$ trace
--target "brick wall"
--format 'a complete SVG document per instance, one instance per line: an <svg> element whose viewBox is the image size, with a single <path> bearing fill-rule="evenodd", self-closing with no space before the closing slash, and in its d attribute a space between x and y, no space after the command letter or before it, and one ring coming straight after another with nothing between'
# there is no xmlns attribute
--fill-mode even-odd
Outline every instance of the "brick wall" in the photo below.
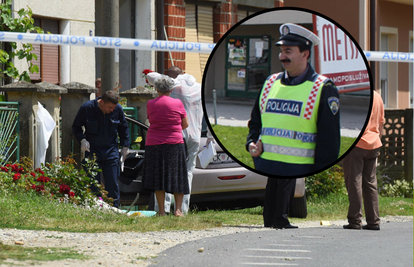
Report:
<svg viewBox="0 0 414 267"><path fill-rule="evenodd" d="M274 7L283 7L284 5L284 0L274 0Z"/></svg>
<svg viewBox="0 0 414 267"><path fill-rule="evenodd" d="M238 19L237 18L237 6L236 4L232 4L232 0L227 0L225 1L227 2L216 5L213 12L214 12L213 17L214 24L213 26L214 42L217 43L220 39L233 25L237 23Z"/></svg>
<svg viewBox="0 0 414 267"><path fill-rule="evenodd" d="M169 41L185 41L185 5L184 0L165 0L164 5L164 23L166 30L167 37ZM165 52L164 57L164 64L165 70L172 66L171 58L172 57L175 66L177 66L184 70L185 70L185 53L177 52L171 52L171 57L169 52Z"/></svg>
<svg viewBox="0 0 414 267"><path fill-rule="evenodd" d="M185 0L165 0L164 9L164 22L166 29L168 40L175 41L185 41ZM217 43L220 39L232 26L238 22L237 11L237 4L233 4L233 0L227 0L224 2L219 3L214 7L213 16L213 26L214 42ZM171 54L165 51L164 58L164 64L165 70L172 66L171 57L172 57L175 66L177 66L184 70L185 70L185 53L177 52L171 52ZM274 7L284 7L284 0L274 0Z"/></svg>

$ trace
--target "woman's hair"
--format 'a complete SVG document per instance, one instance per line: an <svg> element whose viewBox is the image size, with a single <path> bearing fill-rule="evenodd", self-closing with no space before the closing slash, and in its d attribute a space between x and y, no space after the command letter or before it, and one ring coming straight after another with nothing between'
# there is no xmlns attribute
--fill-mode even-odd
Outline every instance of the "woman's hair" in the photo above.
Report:
<svg viewBox="0 0 414 267"><path fill-rule="evenodd" d="M166 75L161 75L160 77L155 80L154 85L155 89L156 89L162 93L167 93L172 91L174 86L174 82L171 78Z"/></svg>

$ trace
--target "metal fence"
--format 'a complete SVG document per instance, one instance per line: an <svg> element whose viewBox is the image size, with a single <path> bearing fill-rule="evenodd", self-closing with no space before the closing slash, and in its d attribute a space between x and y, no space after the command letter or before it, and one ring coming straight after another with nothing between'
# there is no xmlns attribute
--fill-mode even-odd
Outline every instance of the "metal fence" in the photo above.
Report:
<svg viewBox="0 0 414 267"><path fill-rule="evenodd" d="M413 109L408 109L404 110L385 110L385 115L386 121L384 127L385 133L382 137L382 141L383 145L380 151L380 156L379 160L380 166L380 170L383 174L388 176L392 179L404 179L410 182L413 178L413 146L411 139L413 136Z"/></svg>
<svg viewBox="0 0 414 267"><path fill-rule="evenodd" d="M0 166L4 165L8 162L19 162L19 102L0 102Z"/></svg>

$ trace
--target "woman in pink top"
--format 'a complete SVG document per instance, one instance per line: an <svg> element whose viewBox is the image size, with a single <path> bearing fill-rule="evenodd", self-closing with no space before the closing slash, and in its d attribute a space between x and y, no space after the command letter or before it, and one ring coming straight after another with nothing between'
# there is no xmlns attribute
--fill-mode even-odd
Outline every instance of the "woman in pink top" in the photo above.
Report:
<svg viewBox="0 0 414 267"><path fill-rule="evenodd" d="M181 101L170 97L175 82L167 75L163 75L154 82L154 86L160 96L147 102L147 117L149 120L150 126L148 131L145 149L146 151L145 156L143 185L145 189L154 190L159 208L159 216L165 216L164 201L166 192L174 194L176 203L175 208L175 216L183 216L181 209L184 194L189 194L189 188L186 165L186 154L182 131L188 127L187 114Z"/></svg>

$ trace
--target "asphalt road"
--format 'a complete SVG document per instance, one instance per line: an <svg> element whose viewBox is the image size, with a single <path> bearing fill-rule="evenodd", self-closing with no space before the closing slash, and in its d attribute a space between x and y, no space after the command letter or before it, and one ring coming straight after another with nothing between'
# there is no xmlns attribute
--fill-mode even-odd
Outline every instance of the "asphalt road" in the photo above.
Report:
<svg viewBox="0 0 414 267"><path fill-rule="evenodd" d="M227 235L199 240L178 245L165 251L158 257L153 259L154 266L175 266L179 267L194 266L303 266L313 267L328 266L357 266L372 267L391 266L395 267L402 266L413 266L413 221L408 222L396 222L382 223L380 231L356 230L346 230L339 226L328 226L324 227L275 230L242 233ZM203 252L199 252L199 248L204 248Z"/></svg>

